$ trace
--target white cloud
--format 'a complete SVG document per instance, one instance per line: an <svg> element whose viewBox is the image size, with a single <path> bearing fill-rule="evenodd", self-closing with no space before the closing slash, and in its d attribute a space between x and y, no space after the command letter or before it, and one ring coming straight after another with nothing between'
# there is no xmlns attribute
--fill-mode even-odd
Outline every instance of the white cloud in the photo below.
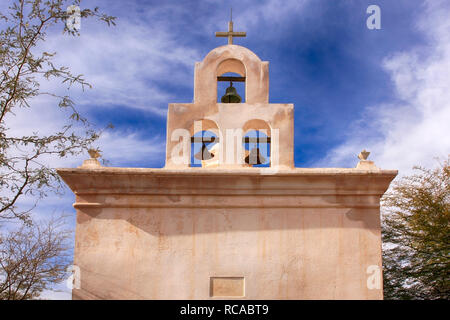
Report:
<svg viewBox="0 0 450 320"><path fill-rule="evenodd" d="M72 299L72 295L71 291L72 290L67 287L66 282L64 282L57 284L54 288L54 290L44 290L41 294L39 298L39 299L46 300L70 300Z"/></svg>
<svg viewBox="0 0 450 320"><path fill-rule="evenodd" d="M328 155L320 161L318 165L335 166L355 166L356 154L365 147L372 152L371 157L379 167L386 169L399 169L401 174L409 173L413 165L432 167L436 165L435 157L446 158L450 151L450 26L448 5L441 1L426 1L427 6L418 24L418 30L426 34L429 44L425 47L420 47L408 52L400 52L383 60L383 66L390 75L398 97L396 101L380 105L366 107L363 117L354 123L350 129L347 141L330 151Z"/></svg>
<svg viewBox="0 0 450 320"><path fill-rule="evenodd" d="M284 1L274 0L266 0L264 1L236 1L228 2L217 10L215 14L210 15L203 24L205 32L218 31L227 31L230 14L230 7L234 8L233 13L234 29L237 31L245 31L257 34L264 30L264 38L266 39L271 36L277 36L275 26L285 23L286 19L293 15L297 15L299 17L306 3L310 2L310 0L288 0ZM211 2L217 2L213 0Z"/></svg>
<svg viewBox="0 0 450 320"><path fill-rule="evenodd" d="M142 132L136 131L132 129L124 130L119 130L115 128L103 132L99 140L96 141L94 146L100 148L102 152L102 156L111 163L111 165L119 166L123 163L131 163L145 159L151 164L164 158L165 148L165 142L164 137L158 136L154 136L146 139L141 136ZM60 130L66 123L68 113L61 111L55 104L54 100L46 96L42 96L34 99L32 108L20 108L15 110L15 114L9 114L5 120L9 128L7 132L9 136L17 136L30 135L34 132L38 132L39 136L51 135ZM51 167L72 167L81 165L82 161L88 157L87 153L74 157L60 158L52 156L46 157L39 158ZM81 127L76 130L82 130Z"/></svg>
<svg viewBox="0 0 450 320"><path fill-rule="evenodd" d="M187 77L199 56L195 49L185 47L179 44L167 30L165 25L144 24L137 21L131 21L121 18L117 23L116 27L106 27L99 23L87 22L81 26L81 37L72 37L58 33L52 33L40 49L51 52L57 51L55 58L56 65L68 66L74 74L83 74L87 81L93 85L93 90L71 90L77 104L99 107L120 105L150 111L162 116L166 116L166 106L171 97L170 92L161 87L161 80L191 87L192 79ZM45 82L43 89L54 90L55 82Z"/></svg>
<svg viewBox="0 0 450 320"><path fill-rule="evenodd" d="M161 136L156 136L150 139L141 139L138 134L134 132L125 133L117 132L105 132L99 140L98 143L103 151L104 158L111 162L111 165L119 166L123 162L131 163L134 161L141 161L145 159L149 165L146 167L151 167L151 164L157 161L165 158L165 141Z"/></svg>

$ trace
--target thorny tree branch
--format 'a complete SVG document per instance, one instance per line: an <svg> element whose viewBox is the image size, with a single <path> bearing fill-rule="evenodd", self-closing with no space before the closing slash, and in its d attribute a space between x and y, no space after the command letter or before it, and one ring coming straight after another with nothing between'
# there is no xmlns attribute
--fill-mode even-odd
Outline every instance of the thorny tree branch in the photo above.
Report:
<svg viewBox="0 0 450 320"><path fill-rule="evenodd" d="M45 164L50 157L65 157L69 155L76 155L88 149L98 138L101 131L95 130L86 118L82 117L69 95L60 95L55 92L45 92L40 90L40 80L58 79L69 88L74 85L80 85L82 89L92 86L85 81L82 75L73 75L67 67L55 65L52 60L56 53L36 52L37 45L46 40L47 32L53 27L63 27L65 33L74 36L79 35L78 30L69 30L65 23L69 17L65 9L70 5L80 5L81 0L70 1L66 0L13 0L8 13L0 13L0 21L5 26L0 32L0 219L20 219L27 222L31 208L19 208L20 199L25 195L34 196L37 201L51 191L58 192L61 187L59 177L51 167ZM13 136L6 120L15 116L14 109L19 107L32 108L34 98L41 95L46 95L56 99L56 104L59 108L71 111L67 124L60 131L48 136L43 136L38 133L39 127L33 135ZM109 25L114 23L115 18L99 12L98 8L81 10L81 18L95 17Z"/></svg>

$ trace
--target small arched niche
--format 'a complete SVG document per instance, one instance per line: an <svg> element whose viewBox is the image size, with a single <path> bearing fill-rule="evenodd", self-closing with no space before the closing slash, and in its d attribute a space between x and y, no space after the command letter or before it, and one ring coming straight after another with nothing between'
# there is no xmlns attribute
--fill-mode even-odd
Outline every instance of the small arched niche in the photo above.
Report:
<svg viewBox="0 0 450 320"><path fill-rule="evenodd" d="M230 103L225 101L222 101L222 97L224 97L226 93L227 88L233 86L236 90L241 99L240 103L244 103L246 100L246 72L245 65L240 61L236 59L226 59L220 63L217 67L216 76L217 74L217 102Z"/></svg>
<svg viewBox="0 0 450 320"><path fill-rule="evenodd" d="M229 72L236 73L245 78L245 97L244 99L246 103L268 103L269 83L269 63L260 60L258 56L250 50L244 47L237 45L224 45L216 48L209 52L202 61L196 64L194 80L194 103L204 104L217 103L217 77Z"/></svg>
<svg viewBox="0 0 450 320"><path fill-rule="evenodd" d="M258 119L254 119L247 121L243 127L243 144L245 151L245 157L244 162L253 167L270 167L271 161L271 130L269 125L265 121Z"/></svg>
<svg viewBox="0 0 450 320"><path fill-rule="evenodd" d="M214 121L206 119L201 120L194 121L194 122L190 129L191 138L190 159L190 167L201 167L205 165L209 161L217 161L219 157L220 148L219 141L219 130L217 125Z"/></svg>

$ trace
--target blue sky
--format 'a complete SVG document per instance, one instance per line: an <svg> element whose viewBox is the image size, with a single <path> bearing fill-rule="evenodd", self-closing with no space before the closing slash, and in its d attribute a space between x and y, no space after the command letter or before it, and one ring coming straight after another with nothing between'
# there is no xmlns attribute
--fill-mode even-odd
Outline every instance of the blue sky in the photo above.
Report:
<svg viewBox="0 0 450 320"><path fill-rule="evenodd" d="M354 167L357 162L356 155L364 148L372 152L370 159L383 169L399 169L401 174L408 173L413 165L435 166L435 156L445 158L450 152L450 79L450 2L441 0L380 0L210 1L146 1L92 0L83 2L82 6L98 7L117 18L117 26L109 28L97 21L82 21L80 37L74 38L61 34L62 26L50 30L48 40L38 49L57 51L56 62L86 76L94 89L83 92L76 88L70 91L81 112L100 128L112 123L116 128L105 133L98 144L110 166L163 167L165 155L166 113L168 102L192 102L194 63L203 59L210 50L226 43L226 39L214 37L214 31L226 31L232 5L235 31L247 31L247 38L237 38L234 43L247 47L265 61L270 61L270 103L293 103L295 108L295 163L297 167ZM10 121L12 130L46 132L64 125L65 118L50 100L36 99L33 111L19 111ZM42 202L36 211L42 215L62 211L73 214L73 194L69 190L64 197L52 197ZM370 30L366 27L367 7L376 3L381 9L381 30ZM76 167L86 156L64 160L48 159L54 167ZM43 83L43 89L66 90L54 83Z"/></svg>
<svg viewBox="0 0 450 320"><path fill-rule="evenodd" d="M125 131L144 141L153 137L161 141L163 149L165 136L165 114L168 102L192 102L194 62L201 60L212 48L225 44L226 39L213 37L215 31L226 30L230 6L234 6L234 29L247 31L247 38L236 39L236 43L250 48L263 60L270 62L270 103L295 103L295 162L297 166L310 167L321 163L330 150L344 143L352 133L348 130L357 122L362 126L366 125L363 115L367 107L399 102L396 87L383 62L399 52L406 52L429 45L427 35L419 30L417 24L427 7L423 1L378 1L382 14L382 30L369 30L366 26L366 9L373 1L320 1L254 2L170 2L141 1L128 3L125 10L121 2L109 1L106 7L101 0L98 4L108 12L118 17L118 24L112 31L96 22L83 22L80 39L65 39L67 49L71 42L76 42L78 58L74 69L83 74L94 84L94 89L84 96L82 105L91 120L102 126L109 122L116 126L116 132ZM152 152L151 157L134 157L117 159L104 153L113 166L163 167L165 154ZM88 99L97 94L96 87L103 87L103 78L112 83L101 90L104 97L121 87L121 65L125 68L130 67L124 80L128 86L137 85L131 92L132 97L122 96L118 99ZM81 48L97 56L94 80L89 74L90 62L83 64ZM354 166L346 157L332 162L330 166ZM135 48L136 43L154 48L143 47ZM113 42L116 36L126 41ZM352 156L356 155L360 150L354 150Z"/></svg>

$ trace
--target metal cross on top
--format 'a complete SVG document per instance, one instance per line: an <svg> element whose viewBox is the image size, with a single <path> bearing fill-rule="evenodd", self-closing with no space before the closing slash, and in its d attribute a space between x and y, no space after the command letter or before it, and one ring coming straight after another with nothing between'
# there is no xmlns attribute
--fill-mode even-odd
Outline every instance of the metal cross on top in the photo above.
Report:
<svg viewBox="0 0 450 320"><path fill-rule="evenodd" d="M233 27L232 14L232 10L231 12L231 16L229 24L229 28L228 32L216 32L215 35L217 37L228 37L228 45L233 44L233 37L244 37L246 36L246 32L233 32Z"/></svg>

